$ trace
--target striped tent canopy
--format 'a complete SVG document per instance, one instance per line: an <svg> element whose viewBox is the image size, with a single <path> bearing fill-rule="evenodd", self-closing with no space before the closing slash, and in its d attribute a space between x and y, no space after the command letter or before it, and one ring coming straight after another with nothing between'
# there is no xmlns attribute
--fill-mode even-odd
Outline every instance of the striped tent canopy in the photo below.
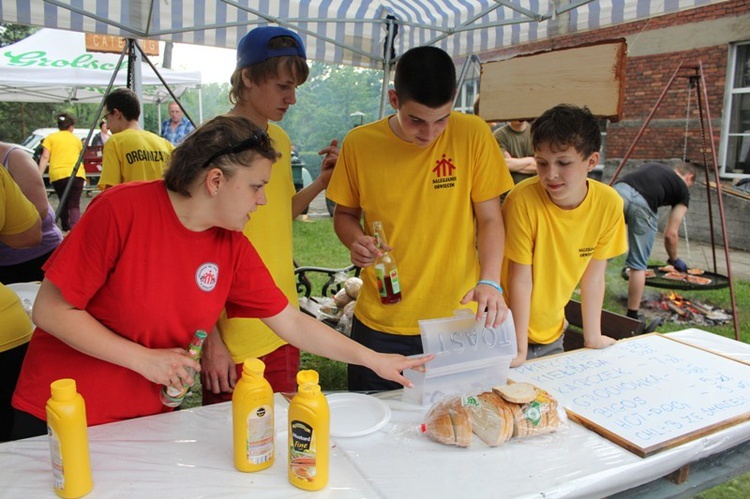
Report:
<svg viewBox="0 0 750 499"><path fill-rule="evenodd" d="M662 15L722 1L718 0L0 0L0 21L78 31L232 48L247 31L258 25L277 24L295 30L304 38L310 59L377 69L413 46L437 45L456 58L535 41L561 34L568 34ZM392 51L386 49L389 26L393 34Z"/></svg>

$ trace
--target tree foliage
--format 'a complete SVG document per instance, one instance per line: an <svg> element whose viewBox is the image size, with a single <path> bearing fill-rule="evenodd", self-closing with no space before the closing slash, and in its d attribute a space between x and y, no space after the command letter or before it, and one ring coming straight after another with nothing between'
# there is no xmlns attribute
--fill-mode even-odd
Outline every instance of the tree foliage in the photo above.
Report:
<svg viewBox="0 0 750 499"><path fill-rule="evenodd" d="M333 138L341 143L346 133L354 126L376 120L379 114L382 72L372 70L313 62L308 80L298 88L296 104L290 108L280 125L285 129L296 146L311 173L317 174L321 162L316 152L328 145ZM36 128L53 127L55 114L65 111L76 116L76 128L87 128L98 122L98 105L72 102L48 103L28 103L0 102L0 140L11 142L20 142ZM202 120L206 121L231 109L228 97L230 84L211 83L202 86ZM160 128L159 119L164 120L168 118L168 105L172 98L168 96L159 104L145 104L143 114L144 129L158 133ZM37 29L18 25L0 24L0 46L14 43L32 34ZM199 102L199 89L189 88L180 98L180 102L195 123L200 123ZM363 113L354 117L351 113Z"/></svg>
<svg viewBox="0 0 750 499"><path fill-rule="evenodd" d="M308 80L297 90L297 102L287 113L280 125L286 130L311 172L315 174L319 170L320 162L316 152L330 143L331 139L338 139L340 145L347 132L355 126L376 120L379 116L380 96L382 76L381 72L352 67L313 62ZM356 112L363 113L364 117L350 115Z"/></svg>

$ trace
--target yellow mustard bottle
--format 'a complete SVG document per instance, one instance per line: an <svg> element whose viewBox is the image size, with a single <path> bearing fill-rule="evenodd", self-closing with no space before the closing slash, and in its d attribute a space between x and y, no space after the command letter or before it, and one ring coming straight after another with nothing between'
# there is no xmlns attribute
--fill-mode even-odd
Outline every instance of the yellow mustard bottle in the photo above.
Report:
<svg viewBox="0 0 750 499"><path fill-rule="evenodd" d="M83 497L93 489L93 483L90 462L85 404L83 397L77 391L75 380L67 378L54 381L50 386L51 396L46 406L47 425L54 481L54 491L60 496L67 499Z"/></svg>
<svg viewBox="0 0 750 499"><path fill-rule="evenodd" d="M301 489L313 491L323 489L328 481L329 470L330 430L330 417L328 403L319 386L319 377L317 372L313 370L302 370L297 375L298 390L290 404L288 414L288 443L289 447L288 462L288 476L290 483Z"/></svg>
<svg viewBox="0 0 750 499"><path fill-rule="evenodd" d="M246 472L260 471L271 466L274 461L274 408L273 391L269 383L264 377L265 364L261 360L254 358L244 360L242 377L236 385L232 397L234 464L239 471Z"/></svg>

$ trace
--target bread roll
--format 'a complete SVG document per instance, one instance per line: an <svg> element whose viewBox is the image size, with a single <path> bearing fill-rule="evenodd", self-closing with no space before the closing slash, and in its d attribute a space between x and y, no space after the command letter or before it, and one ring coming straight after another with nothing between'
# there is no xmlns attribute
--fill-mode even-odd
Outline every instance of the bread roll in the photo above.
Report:
<svg viewBox="0 0 750 499"><path fill-rule="evenodd" d="M358 277L350 277L345 280L344 284L344 288L346 292L353 300L357 299L359 292L363 283L362 279Z"/></svg>
<svg viewBox="0 0 750 499"><path fill-rule="evenodd" d="M343 287L334 296L334 301L337 307L342 308L352 301L353 299L346 291Z"/></svg>

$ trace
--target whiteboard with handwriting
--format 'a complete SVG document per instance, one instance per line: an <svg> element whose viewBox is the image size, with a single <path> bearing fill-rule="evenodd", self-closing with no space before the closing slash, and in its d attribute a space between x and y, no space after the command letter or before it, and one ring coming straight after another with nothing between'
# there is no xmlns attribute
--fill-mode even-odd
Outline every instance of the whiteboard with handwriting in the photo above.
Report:
<svg viewBox="0 0 750 499"><path fill-rule="evenodd" d="M552 393L565 408L570 418L642 457L670 448L734 424L747 421L750 417L750 365L654 333L622 341L603 350L583 349L532 361L512 370L509 376L513 381L526 381Z"/></svg>

